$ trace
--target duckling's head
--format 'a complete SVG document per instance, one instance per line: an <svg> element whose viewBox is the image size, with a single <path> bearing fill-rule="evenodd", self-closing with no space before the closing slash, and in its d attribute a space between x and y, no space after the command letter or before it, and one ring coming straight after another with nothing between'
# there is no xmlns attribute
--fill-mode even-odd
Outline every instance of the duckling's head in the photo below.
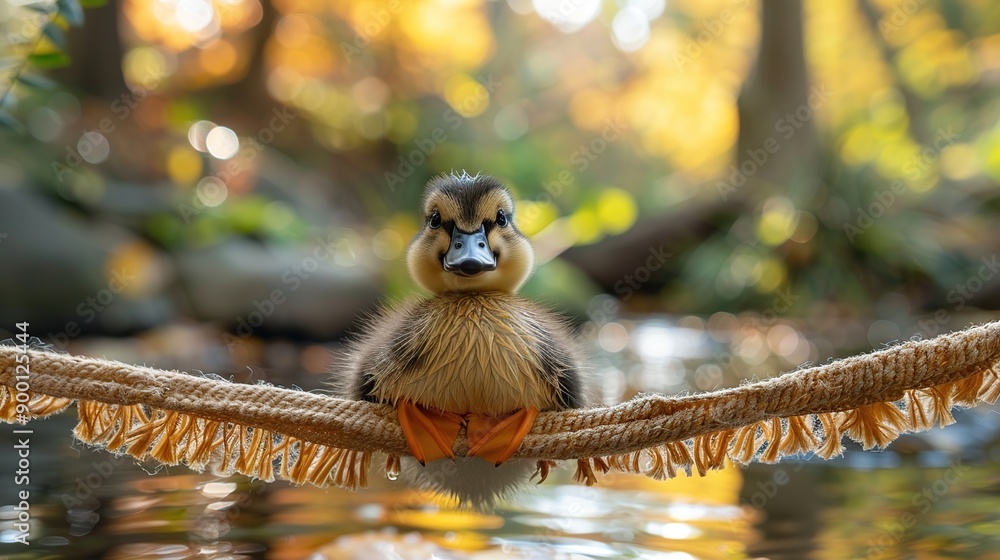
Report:
<svg viewBox="0 0 1000 560"><path fill-rule="evenodd" d="M438 176L428 183L422 203L424 224L408 248L407 261L411 276L423 287L434 293L474 291L501 291L513 293L523 284L532 271L534 256L530 242L514 225L514 206L512 196L499 181L489 176L473 176L463 173Z"/></svg>

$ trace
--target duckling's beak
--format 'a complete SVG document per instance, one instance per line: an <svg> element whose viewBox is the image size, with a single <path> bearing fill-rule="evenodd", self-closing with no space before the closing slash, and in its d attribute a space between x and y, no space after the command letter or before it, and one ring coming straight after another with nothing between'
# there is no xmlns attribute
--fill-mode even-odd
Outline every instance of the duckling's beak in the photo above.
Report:
<svg viewBox="0 0 1000 560"><path fill-rule="evenodd" d="M443 266L446 271L467 276L474 276L486 271L496 270L496 259L489 245L486 235L485 226L481 225L477 231L469 233L461 231L457 227L453 229L449 248L443 259Z"/></svg>

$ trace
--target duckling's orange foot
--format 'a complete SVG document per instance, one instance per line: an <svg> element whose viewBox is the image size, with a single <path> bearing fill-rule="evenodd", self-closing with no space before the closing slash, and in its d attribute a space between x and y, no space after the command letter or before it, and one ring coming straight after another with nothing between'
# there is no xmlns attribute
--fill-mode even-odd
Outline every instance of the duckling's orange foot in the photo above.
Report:
<svg viewBox="0 0 1000 560"><path fill-rule="evenodd" d="M457 437L464 420L460 415L419 405L407 400L397 402L397 412L399 421L408 446L416 459L423 465L430 461L441 458L454 458L452 446Z"/></svg>
<svg viewBox="0 0 1000 560"><path fill-rule="evenodd" d="M498 466L510 458L518 448L524 438L530 431L538 414L538 410L532 406L517 411L509 415L498 417L485 416L476 414L467 416L468 421L467 434L469 445L468 455L480 457Z"/></svg>

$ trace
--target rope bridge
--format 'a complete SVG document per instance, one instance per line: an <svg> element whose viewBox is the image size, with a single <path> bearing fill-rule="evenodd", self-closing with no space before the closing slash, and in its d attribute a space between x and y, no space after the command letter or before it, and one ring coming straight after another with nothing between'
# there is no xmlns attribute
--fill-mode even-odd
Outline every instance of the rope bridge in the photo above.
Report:
<svg viewBox="0 0 1000 560"><path fill-rule="evenodd" d="M775 462L784 456L812 452L826 459L841 454L844 435L869 448L885 446L902 433L952 424L951 408L995 402L1000 394L1000 321L927 340L910 342L735 388L685 396L643 395L614 406L541 413L514 457L537 459L542 481L558 460L577 460L576 479L589 485L597 481L596 471L622 470L661 479L674 476L679 469L701 473L725 467L727 459L742 465L752 461ZM409 453L393 407L260 384L251 385L98 359L0 345L0 419L10 423L49 416L76 402L79 421L73 433L84 442L170 465L182 463L198 471L208 468L219 475L242 473L270 481L278 478L297 483L354 488L366 485L373 455L386 454L385 471L398 474L400 457ZM455 444L456 456L466 455L468 447L463 433Z"/></svg>

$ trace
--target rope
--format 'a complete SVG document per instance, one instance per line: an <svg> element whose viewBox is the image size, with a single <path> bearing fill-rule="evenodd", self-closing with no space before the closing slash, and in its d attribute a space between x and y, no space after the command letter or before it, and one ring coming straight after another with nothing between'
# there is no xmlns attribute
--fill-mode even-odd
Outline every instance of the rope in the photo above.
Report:
<svg viewBox="0 0 1000 560"><path fill-rule="evenodd" d="M589 484L596 480L592 470L622 469L657 477L672 476L677 468L720 469L727 458L744 464L751 460L776 461L783 455L813 451L827 458L840 453L843 434L870 446L884 446L901 433L951 423L950 407L995 401L1000 394L1000 321L923 341L914 341L735 388L687 396L643 395L615 406L542 413L514 457L539 459L539 470L546 473L551 460L577 459L580 478ZM244 472L268 479L276 475L293 481L351 486L364 485L366 465L374 452L388 453L387 469L398 469L398 457L409 453L393 407L259 384L250 385L104 360L28 349L30 400L25 409L17 384L19 347L0 346L0 418L10 422L56 413L77 400L80 421L75 434L85 441L168 463L184 462L197 469L208 465L219 472ZM464 455L468 446L463 433L455 445L456 455Z"/></svg>

